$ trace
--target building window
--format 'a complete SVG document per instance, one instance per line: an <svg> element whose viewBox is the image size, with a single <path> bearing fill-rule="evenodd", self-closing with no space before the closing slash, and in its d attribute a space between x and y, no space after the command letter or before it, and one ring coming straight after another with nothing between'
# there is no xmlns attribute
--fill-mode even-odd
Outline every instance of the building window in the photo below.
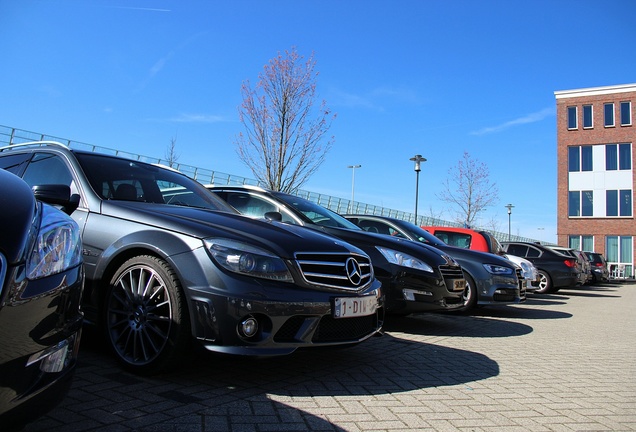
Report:
<svg viewBox="0 0 636 432"><path fill-rule="evenodd" d="M633 270L633 258L632 254L633 236L606 236L606 246L605 251L606 259L610 267L611 267L617 264L625 264L625 276L630 277L634 275Z"/></svg>
<svg viewBox="0 0 636 432"><path fill-rule="evenodd" d="M590 145L586 146L581 146L581 170L584 171L592 171L593 166L592 157L592 147L593 146Z"/></svg>
<svg viewBox="0 0 636 432"><path fill-rule="evenodd" d="M627 217L632 216L632 190L620 190L619 193L620 204L619 205L619 210L620 216L624 216Z"/></svg>
<svg viewBox="0 0 636 432"><path fill-rule="evenodd" d="M569 191L569 199L568 203L569 207L568 212L568 216L573 217L577 217L582 216L586 217L593 216L593 191Z"/></svg>
<svg viewBox="0 0 636 432"><path fill-rule="evenodd" d="M569 146L568 149L568 168L569 172L576 172L580 171L580 146Z"/></svg>
<svg viewBox="0 0 636 432"><path fill-rule="evenodd" d="M580 191L569 191L568 202L568 216L572 217L576 217L580 216Z"/></svg>
<svg viewBox="0 0 636 432"><path fill-rule="evenodd" d="M568 124L568 129L576 129L578 128L577 117L577 108L576 106L572 106L567 108Z"/></svg>
<svg viewBox="0 0 636 432"><path fill-rule="evenodd" d="M618 190L606 190L606 216L618 216Z"/></svg>
<svg viewBox="0 0 636 432"><path fill-rule="evenodd" d="M605 127L612 127L615 125L614 120L614 104L612 103L607 103L605 104L604 105L604 123Z"/></svg>
<svg viewBox="0 0 636 432"><path fill-rule="evenodd" d="M581 191L581 216L593 216L593 191Z"/></svg>
<svg viewBox="0 0 636 432"><path fill-rule="evenodd" d="M618 167L619 165L619 170L631 170L631 146L628 142L623 144L619 144L618 152L619 160Z"/></svg>
<svg viewBox="0 0 636 432"><path fill-rule="evenodd" d="M584 129L587 128L593 128L593 112L592 105L584 105L583 108L583 120L584 124L583 125Z"/></svg>
<svg viewBox="0 0 636 432"><path fill-rule="evenodd" d="M575 249L583 251L594 252L594 237L590 235L568 235L568 241L569 247Z"/></svg>
<svg viewBox="0 0 636 432"><path fill-rule="evenodd" d="M572 146L568 147L568 172L589 171L593 171L592 146L588 145L589 146Z"/></svg>
<svg viewBox="0 0 636 432"><path fill-rule="evenodd" d="M606 145L606 170L610 171L617 170L631 170L632 163L631 148L631 143L624 143L622 144L610 144Z"/></svg>
<svg viewBox="0 0 636 432"><path fill-rule="evenodd" d="M631 107L631 102L629 101L625 101L620 103L620 113L621 125L624 126L629 126L632 124Z"/></svg>
<svg viewBox="0 0 636 432"><path fill-rule="evenodd" d="M632 190L606 190L606 216L610 217L613 216L632 217Z"/></svg>

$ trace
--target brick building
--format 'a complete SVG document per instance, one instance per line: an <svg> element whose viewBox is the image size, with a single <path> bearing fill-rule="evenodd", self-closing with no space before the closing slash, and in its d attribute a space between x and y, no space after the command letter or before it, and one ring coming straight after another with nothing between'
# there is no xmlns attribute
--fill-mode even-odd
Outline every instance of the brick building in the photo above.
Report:
<svg viewBox="0 0 636 432"><path fill-rule="evenodd" d="M625 276L634 276L634 257L636 253L636 226L633 193L636 188L635 163L633 144L636 140L636 127L634 123L636 99L636 84L555 91L557 109L557 235L559 244L583 250L602 253L606 258L610 267L619 266L625 269Z"/></svg>

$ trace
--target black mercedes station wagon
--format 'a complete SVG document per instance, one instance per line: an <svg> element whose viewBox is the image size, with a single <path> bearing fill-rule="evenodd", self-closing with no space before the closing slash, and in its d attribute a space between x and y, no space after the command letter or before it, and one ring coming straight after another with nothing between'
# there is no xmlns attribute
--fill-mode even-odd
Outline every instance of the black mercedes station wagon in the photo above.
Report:
<svg viewBox="0 0 636 432"><path fill-rule="evenodd" d="M388 314L403 315L414 313L445 310L457 310L464 306L463 294L466 283L462 269L458 263L446 253L428 245L404 239L393 238L379 234L373 234L365 231L343 217L324 207L298 196L266 190L262 188L251 186L214 186L210 185L206 187L242 213L255 218L265 218L281 220L284 224L304 226L315 231L333 235L364 250L371 257L376 275L381 282L386 299L385 307Z"/></svg>
<svg viewBox="0 0 636 432"><path fill-rule="evenodd" d="M0 428L4 431L22 429L25 424L48 412L68 393L76 367L83 320L80 303L84 281L79 228L73 219L54 207L35 200L33 192L26 183L13 174L0 169L0 270ZM36 194L44 202L48 196L54 201L64 194L62 189L48 191L39 189ZM67 200L70 193L66 186Z"/></svg>
<svg viewBox="0 0 636 432"><path fill-rule="evenodd" d="M380 332L383 321L383 296L380 283L375 277L369 256L361 250L339 239L295 226L250 219L241 215L194 180L169 168L103 154L73 150L59 143L39 142L0 148L0 167L21 176L31 186L66 185L71 187L72 198L62 203L81 228L86 281L82 305L86 321L97 325L105 331L107 341L124 366L142 375L176 367L194 340L213 352L261 356L288 354L302 347L349 345L358 343Z"/></svg>

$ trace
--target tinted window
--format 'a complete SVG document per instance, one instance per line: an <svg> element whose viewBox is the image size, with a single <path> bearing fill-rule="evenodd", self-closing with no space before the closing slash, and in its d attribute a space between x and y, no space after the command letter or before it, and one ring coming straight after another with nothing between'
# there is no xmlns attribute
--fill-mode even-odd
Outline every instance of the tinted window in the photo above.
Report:
<svg viewBox="0 0 636 432"><path fill-rule="evenodd" d="M617 144L609 144L605 146L606 152L606 170L618 170L618 159Z"/></svg>
<svg viewBox="0 0 636 432"><path fill-rule="evenodd" d="M580 146L569 146L568 149L568 166L569 172L576 172L580 171Z"/></svg>
<svg viewBox="0 0 636 432"><path fill-rule="evenodd" d="M620 216L632 216L632 195L631 190L619 190L620 202Z"/></svg>
<svg viewBox="0 0 636 432"><path fill-rule="evenodd" d="M618 216L618 190L606 190L606 216Z"/></svg>
<svg viewBox="0 0 636 432"><path fill-rule="evenodd" d="M63 160L59 156L48 153L36 153L33 157L30 163L26 169L23 176L24 181L31 186L37 185L58 184L62 184L70 186L72 181L72 177L69 169Z"/></svg>
<svg viewBox="0 0 636 432"><path fill-rule="evenodd" d="M619 144L618 154L619 158L619 170L631 170L631 146L629 143Z"/></svg>
<svg viewBox="0 0 636 432"><path fill-rule="evenodd" d="M528 250L527 257L539 257L543 254L542 253L540 250L533 247L529 247Z"/></svg>
<svg viewBox="0 0 636 432"><path fill-rule="evenodd" d="M569 107L567 108L568 120L567 118L568 124L568 129L576 129L577 127L577 108L578 107L574 106L573 107Z"/></svg>
<svg viewBox="0 0 636 432"><path fill-rule="evenodd" d="M620 107L621 125L630 125L632 124L631 115L631 104L630 100L625 102L620 102Z"/></svg>
<svg viewBox="0 0 636 432"><path fill-rule="evenodd" d="M26 153L24 154L8 154L10 155L0 157L0 169L4 169L11 172L16 175L21 176L23 170L26 165L31 157L31 153Z"/></svg>
<svg viewBox="0 0 636 432"><path fill-rule="evenodd" d="M581 206L582 204L581 213L582 216L593 216L593 191L582 191L581 196Z"/></svg>
<svg viewBox="0 0 636 432"><path fill-rule="evenodd" d="M583 127L586 128L593 128L593 124L592 105L584 105L583 108L583 117L584 123Z"/></svg>
<svg viewBox="0 0 636 432"><path fill-rule="evenodd" d="M180 173L154 165L92 153L77 153L76 156L94 191L103 199L128 200L205 208L235 212L226 203L207 190L199 183Z"/></svg>
<svg viewBox="0 0 636 432"><path fill-rule="evenodd" d="M593 167L592 154L592 146L581 146L581 170L584 171L592 171Z"/></svg>
<svg viewBox="0 0 636 432"><path fill-rule="evenodd" d="M608 103L604 105L604 125L607 127L614 126L614 104L612 103Z"/></svg>
<svg viewBox="0 0 636 432"><path fill-rule="evenodd" d="M568 216L580 216L580 208L581 204L580 199L580 191L569 191L568 196L569 197L568 202Z"/></svg>
<svg viewBox="0 0 636 432"><path fill-rule="evenodd" d="M527 254L528 250L528 246L524 245L514 244L509 244L506 251L511 254L517 256L521 257L525 257Z"/></svg>

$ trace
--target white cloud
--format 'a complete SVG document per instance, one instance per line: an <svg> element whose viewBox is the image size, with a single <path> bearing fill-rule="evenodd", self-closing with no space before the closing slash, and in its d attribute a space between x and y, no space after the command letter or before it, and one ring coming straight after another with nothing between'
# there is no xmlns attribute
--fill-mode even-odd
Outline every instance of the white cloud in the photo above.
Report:
<svg viewBox="0 0 636 432"><path fill-rule="evenodd" d="M229 121L221 116L216 115L202 114L187 114L183 113L179 115L168 120L172 122L183 123L216 123Z"/></svg>
<svg viewBox="0 0 636 432"><path fill-rule="evenodd" d="M471 135L482 135L499 132L506 129L516 126L526 124L533 123L541 121L546 118L555 115L555 108L546 108L540 111L526 115L526 116L515 119L496 126L490 127L486 127L476 131L471 132Z"/></svg>

